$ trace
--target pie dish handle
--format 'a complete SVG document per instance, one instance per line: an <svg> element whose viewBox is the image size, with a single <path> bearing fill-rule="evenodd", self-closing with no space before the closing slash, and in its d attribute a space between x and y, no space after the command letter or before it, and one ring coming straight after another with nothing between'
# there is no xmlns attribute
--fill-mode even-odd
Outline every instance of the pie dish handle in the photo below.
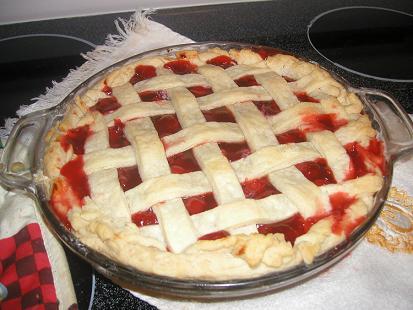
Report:
<svg viewBox="0 0 413 310"><path fill-rule="evenodd" d="M52 119L51 108L45 110L37 111L29 114L19 119L13 128L9 136L1 157L0 178L0 183L8 189L18 189L30 192L34 192L33 178L39 162L40 148L42 145L39 140L42 139L46 125Z"/></svg>
<svg viewBox="0 0 413 310"><path fill-rule="evenodd" d="M388 136L384 138L388 141L387 148L388 153L393 157L397 157L413 151L413 124L412 120L397 100L389 94L380 90L365 88L361 88L352 90L355 92L363 99L374 115L381 123L385 130L381 131L383 135Z"/></svg>

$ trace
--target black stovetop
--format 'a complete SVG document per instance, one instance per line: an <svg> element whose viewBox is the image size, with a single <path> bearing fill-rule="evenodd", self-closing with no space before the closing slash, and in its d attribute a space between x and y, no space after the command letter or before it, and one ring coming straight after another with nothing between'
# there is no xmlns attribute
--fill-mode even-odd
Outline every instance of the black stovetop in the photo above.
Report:
<svg viewBox="0 0 413 310"><path fill-rule="evenodd" d="M327 1L280 0L268 2L259 2L158 10L151 18L196 41L234 41L273 46L289 51L315 61L337 73L357 86L376 88L390 92L398 99L408 112L413 113L413 68L412 25L413 3L409 0L391 2L384 0L333 0ZM70 68L74 68L85 62L79 54L92 50L95 45L103 44L107 33L117 33L113 20L119 17L127 18L133 13L123 13L33 22L0 26L0 90L2 94L1 118L14 117L19 105L30 104L30 98L38 96L52 85L51 81L64 79ZM139 300L104 277L94 272L90 266L67 251L80 309L123 308L153 309L151 305ZM374 8L338 9L350 6L370 6L386 8L386 10ZM310 23L314 24L307 34L307 30Z"/></svg>

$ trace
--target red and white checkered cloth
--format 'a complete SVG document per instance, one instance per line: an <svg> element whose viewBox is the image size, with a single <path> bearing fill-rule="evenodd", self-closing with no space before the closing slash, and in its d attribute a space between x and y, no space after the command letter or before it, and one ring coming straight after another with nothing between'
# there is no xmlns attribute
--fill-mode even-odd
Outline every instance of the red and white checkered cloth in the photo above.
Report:
<svg viewBox="0 0 413 310"><path fill-rule="evenodd" d="M58 309L58 304L52 271L41 234L40 227L37 223L32 223L22 228L16 235L0 240L0 282L7 290L7 296L0 305L1 309L27 309L31 308L42 309Z"/></svg>
<svg viewBox="0 0 413 310"><path fill-rule="evenodd" d="M46 228L31 199L22 195L4 191L0 186L0 309L70 309L77 308L73 286L65 255L61 247Z"/></svg>

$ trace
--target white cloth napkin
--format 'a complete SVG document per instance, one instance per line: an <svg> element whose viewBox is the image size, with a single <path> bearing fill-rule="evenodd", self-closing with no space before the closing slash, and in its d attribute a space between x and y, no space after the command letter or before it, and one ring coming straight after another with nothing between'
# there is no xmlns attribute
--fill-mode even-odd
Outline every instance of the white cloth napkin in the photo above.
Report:
<svg viewBox="0 0 413 310"><path fill-rule="evenodd" d="M410 222L410 231L402 236L407 243L403 245L393 246L394 254L386 248L388 241L377 238L375 245L365 240L347 257L333 267L314 278L299 285L261 297L221 302L200 302L185 300L175 300L159 297L148 296L143 293L132 291L134 295L162 309L228 309L251 308L255 307L261 309L285 308L292 309L374 309L379 307L385 309L413 309L413 278L411 274L413 267L413 250L409 253L408 246L413 247L412 227L413 222ZM63 82L57 84L44 95L40 96L35 104L22 107L17 114L22 115L32 111L55 105L80 82L89 76L110 64L139 52L169 45L192 42L191 40L176 33L161 24L151 21L140 15L134 15L129 22L118 22L119 36L109 36L105 45L86 55L88 61L78 69L71 72ZM413 173L413 161L411 157L397 164L394 177L393 185L403 192L394 189L396 205L413 218L413 199L409 198L413 193L413 187L411 180ZM386 222L382 220L377 227L387 234L399 234L386 226ZM11 119L0 134L5 135L10 131L13 122ZM370 240L375 241L373 233Z"/></svg>

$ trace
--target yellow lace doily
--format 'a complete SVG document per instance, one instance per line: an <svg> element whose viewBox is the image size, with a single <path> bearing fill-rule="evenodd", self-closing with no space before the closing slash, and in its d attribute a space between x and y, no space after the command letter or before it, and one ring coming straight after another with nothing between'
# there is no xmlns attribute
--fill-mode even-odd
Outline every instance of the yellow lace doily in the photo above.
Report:
<svg viewBox="0 0 413 310"><path fill-rule="evenodd" d="M413 254L413 197L409 196L405 191L392 187L389 192L386 202L377 221L368 232L366 236L367 240L371 243L382 247L392 252L401 252Z"/></svg>

